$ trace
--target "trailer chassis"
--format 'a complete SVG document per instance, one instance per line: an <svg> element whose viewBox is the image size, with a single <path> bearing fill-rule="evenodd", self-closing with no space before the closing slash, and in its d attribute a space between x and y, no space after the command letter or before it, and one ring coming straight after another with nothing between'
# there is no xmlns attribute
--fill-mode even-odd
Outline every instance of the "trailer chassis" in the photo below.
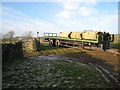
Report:
<svg viewBox="0 0 120 90"><path fill-rule="evenodd" d="M55 47L63 46L67 46L71 47L78 46L82 47L83 50L85 47L85 46L89 46L90 50L91 50L93 45L97 45L96 46L101 48L101 50L107 51L105 50L109 48L109 42L107 41L101 40L103 41L98 40L98 38L95 40L88 40L80 39L66 38L62 38L57 36L57 33L44 33L44 39L48 41L51 46L57 46Z"/></svg>

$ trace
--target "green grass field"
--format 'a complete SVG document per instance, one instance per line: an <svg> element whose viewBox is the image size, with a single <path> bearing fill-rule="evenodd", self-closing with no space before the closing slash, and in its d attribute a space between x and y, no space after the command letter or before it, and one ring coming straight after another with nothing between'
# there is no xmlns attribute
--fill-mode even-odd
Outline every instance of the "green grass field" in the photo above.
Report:
<svg viewBox="0 0 120 90"><path fill-rule="evenodd" d="M73 62L66 62L66 61L61 59L57 60L41 60L32 58L32 59L25 60L23 61L19 61L12 65L6 67L6 69L3 73L3 88L40 88L38 87L45 88L55 88L53 87L62 88L98 88L105 87L103 88L110 87L111 87L104 79L101 75L94 67L87 65L79 63ZM8 70L10 71L7 71Z"/></svg>

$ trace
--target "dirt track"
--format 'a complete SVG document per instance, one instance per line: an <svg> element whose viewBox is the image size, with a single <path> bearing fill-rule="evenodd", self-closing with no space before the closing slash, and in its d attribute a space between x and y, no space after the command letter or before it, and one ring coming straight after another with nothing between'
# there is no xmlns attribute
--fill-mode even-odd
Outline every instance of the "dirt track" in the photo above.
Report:
<svg viewBox="0 0 120 90"><path fill-rule="evenodd" d="M118 56L114 56L114 54L110 53L103 52L97 51L85 51L83 50L82 54L78 54L78 53L72 55L75 55L71 57L73 57L75 57L70 59L77 62L80 62L93 66L101 73L105 80L113 86L114 84L114 87L120 87L120 82L118 80L119 76L118 78L118 74L116 70L117 68L118 60ZM71 55L67 55L70 57L72 56Z"/></svg>
<svg viewBox="0 0 120 90"><path fill-rule="evenodd" d="M113 66L116 64L115 62L111 64L111 61L107 61L107 58L105 62L105 58L103 62L101 59L96 59L98 58L91 57L88 55L80 55L78 59L78 57L76 58L71 58L72 61L80 62L86 64L93 66L100 72L106 81L112 85L116 85L113 87L119 87L120 85L120 83L117 79L118 75L116 71L113 69L117 66ZM104 58L103 56L102 58Z"/></svg>
<svg viewBox="0 0 120 90"><path fill-rule="evenodd" d="M101 51L98 49L94 48L91 50L90 50L87 48L83 50L84 49L78 48L67 48L62 51L66 53L59 55L56 56L64 57L65 58L66 57L70 59L70 61L80 62L86 64L93 66L99 71L107 82L114 87L120 87L120 85L119 76L117 72L118 68L118 56L120 55L115 55L115 53L107 51L108 52L102 51ZM55 50L58 52L59 52L59 50ZM70 51L72 52L69 52ZM79 52L76 52L77 51Z"/></svg>

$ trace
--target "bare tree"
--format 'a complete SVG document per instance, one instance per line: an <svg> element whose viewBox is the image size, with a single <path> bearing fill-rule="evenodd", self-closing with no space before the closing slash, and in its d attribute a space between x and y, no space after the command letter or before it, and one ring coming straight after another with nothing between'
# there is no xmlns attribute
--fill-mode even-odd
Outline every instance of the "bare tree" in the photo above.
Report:
<svg viewBox="0 0 120 90"><path fill-rule="evenodd" d="M5 43L7 38L6 39L6 35L4 34L2 34L2 42Z"/></svg>
<svg viewBox="0 0 120 90"><path fill-rule="evenodd" d="M11 43L13 42L14 35L15 35L14 31L9 31L8 33L4 34L2 34L2 41L5 42L7 41Z"/></svg>
<svg viewBox="0 0 120 90"><path fill-rule="evenodd" d="M14 31L9 31L7 34L6 32L6 36L10 43L14 42L13 41L14 35L15 35Z"/></svg>
<svg viewBox="0 0 120 90"><path fill-rule="evenodd" d="M28 39L32 38L33 34L32 35L32 31L28 31L24 33L23 36L25 40L30 40Z"/></svg>

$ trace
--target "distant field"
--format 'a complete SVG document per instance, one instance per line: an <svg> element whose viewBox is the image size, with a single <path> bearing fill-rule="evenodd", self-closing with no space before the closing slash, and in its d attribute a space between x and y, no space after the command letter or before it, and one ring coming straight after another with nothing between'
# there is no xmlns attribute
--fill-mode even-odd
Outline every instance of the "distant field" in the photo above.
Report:
<svg viewBox="0 0 120 90"><path fill-rule="evenodd" d="M111 42L111 48L120 49L120 34L116 34L114 38L114 42Z"/></svg>
<svg viewBox="0 0 120 90"><path fill-rule="evenodd" d="M119 42L120 44L120 34L115 34L115 36L114 43L118 43Z"/></svg>

